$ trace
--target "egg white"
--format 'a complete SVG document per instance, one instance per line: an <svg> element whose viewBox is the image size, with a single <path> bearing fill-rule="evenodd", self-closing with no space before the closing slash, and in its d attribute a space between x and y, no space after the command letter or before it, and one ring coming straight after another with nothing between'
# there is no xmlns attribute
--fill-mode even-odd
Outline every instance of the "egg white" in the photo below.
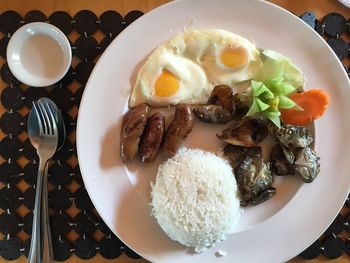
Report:
<svg viewBox="0 0 350 263"><path fill-rule="evenodd" d="M206 72L207 76L211 83L215 85L222 84L229 85L231 86L237 83L253 78L262 66L259 52L253 43L246 39L240 36L224 30L216 29L211 30L197 31L190 31L185 34L185 41L187 44L187 52L184 53L189 57L193 58ZM222 64L220 57L221 51L227 47L243 47L247 52L249 60L249 63L240 69L236 70L229 68Z"/></svg>
<svg viewBox="0 0 350 263"><path fill-rule="evenodd" d="M210 94L212 87L208 83L206 74L200 66L189 59L181 56L179 56L165 48L161 50L150 57L140 71L138 75L134 90L130 98L129 105L132 107L144 103L154 106L162 106L175 105L181 103L195 104L196 103L205 103ZM162 73L164 69L172 73L179 80L179 87L175 94L168 96L157 96L154 87L157 79Z"/></svg>
<svg viewBox="0 0 350 263"><path fill-rule="evenodd" d="M147 103L152 106L162 106L175 105L181 103L193 104L198 103L206 103L215 85L224 84L232 86L236 83L251 79L253 78L262 65L259 52L253 43L242 37L227 31L218 29L211 29L209 30L188 30L159 46L149 57L138 73L136 82L130 97L129 104L130 107L136 106L142 103ZM220 54L225 47L243 47L247 52L249 58L247 65L237 70L226 67L220 62ZM176 93L170 96L166 97L157 96L154 89L156 80L164 70L171 72L179 81L179 88Z"/></svg>

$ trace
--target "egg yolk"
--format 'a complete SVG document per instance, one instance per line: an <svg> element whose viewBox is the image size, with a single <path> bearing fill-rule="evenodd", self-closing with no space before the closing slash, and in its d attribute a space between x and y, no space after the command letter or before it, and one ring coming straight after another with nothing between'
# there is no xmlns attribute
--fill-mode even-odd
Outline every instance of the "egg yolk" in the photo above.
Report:
<svg viewBox="0 0 350 263"><path fill-rule="evenodd" d="M177 78L170 72L166 70L163 70L162 74L159 76L155 83L155 92L157 96L163 97L167 97L172 95L175 94L179 87L179 82Z"/></svg>
<svg viewBox="0 0 350 263"><path fill-rule="evenodd" d="M223 65L227 67L232 69L237 70L243 67L248 64L249 60L248 54L246 49L242 47L233 47L235 48L229 47L227 47L222 50L220 57L220 59Z"/></svg>

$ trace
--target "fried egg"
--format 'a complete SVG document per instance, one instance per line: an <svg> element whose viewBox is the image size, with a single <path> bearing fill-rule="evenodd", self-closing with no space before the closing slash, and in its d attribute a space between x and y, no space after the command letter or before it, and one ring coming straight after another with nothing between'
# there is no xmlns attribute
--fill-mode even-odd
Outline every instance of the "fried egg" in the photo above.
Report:
<svg viewBox="0 0 350 263"><path fill-rule="evenodd" d="M159 46L148 58L138 73L137 78L130 97L129 106L133 107L142 103L146 103L152 106L164 106L175 105L181 103L191 104L206 103L209 97L211 92L216 85L223 84L230 85L253 78L262 65L259 52L253 43L246 39L230 32L218 29L212 29L210 30L188 30Z"/></svg>

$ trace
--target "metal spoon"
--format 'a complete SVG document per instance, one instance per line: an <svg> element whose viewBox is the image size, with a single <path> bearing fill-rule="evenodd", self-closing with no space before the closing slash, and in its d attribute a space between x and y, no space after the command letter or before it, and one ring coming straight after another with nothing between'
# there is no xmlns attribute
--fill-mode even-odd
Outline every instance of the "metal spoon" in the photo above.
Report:
<svg viewBox="0 0 350 263"><path fill-rule="evenodd" d="M40 253L39 260L45 262L49 262L54 261L53 247L52 247L50 227L49 221L48 206L48 191L47 185L48 175L48 162L47 162L44 170L42 187L40 187L41 197L41 207L40 211L41 215L41 221L40 225L42 238L40 238L40 244L38 244L40 248ZM48 108L53 114L58 131L58 140L56 148L56 151L60 149L64 144L66 133L63 119L57 107L50 99L46 98L42 98L39 101L48 106ZM28 118L28 134L32 139L36 137L39 133L39 131L37 115L31 111Z"/></svg>

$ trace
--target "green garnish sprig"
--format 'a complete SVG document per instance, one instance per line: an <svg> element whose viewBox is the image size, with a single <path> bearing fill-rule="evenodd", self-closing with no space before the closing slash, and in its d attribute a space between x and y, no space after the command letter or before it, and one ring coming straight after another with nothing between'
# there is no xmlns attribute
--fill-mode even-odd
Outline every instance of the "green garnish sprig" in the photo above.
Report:
<svg viewBox="0 0 350 263"><path fill-rule="evenodd" d="M258 114L264 116L273 122L276 126L280 127L281 123L280 118L281 114L280 109L286 109L293 108L302 110L294 101L289 98L289 96L298 90L302 89L306 80L302 73L301 69L295 66L290 59L272 50L260 50L260 56L263 62L263 66L257 74L255 78L251 81L251 85L246 92L247 99L250 103L250 108L247 115L253 115Z"/></svg>
<svg viewBox="0 0 350 263"><path fill-rule="evenodd" d="M260 114L264 116L270 120L279 128L281 124L280 119L280 109L287 109L295 107L297 104L286 95L296 92L296 88L292 85L284 82L284 77L277 77L279 78L274 78L267 81L263 82L252 80L250 90L251 105L249 110L246 116L251 116L256 114Z"/></svg>

